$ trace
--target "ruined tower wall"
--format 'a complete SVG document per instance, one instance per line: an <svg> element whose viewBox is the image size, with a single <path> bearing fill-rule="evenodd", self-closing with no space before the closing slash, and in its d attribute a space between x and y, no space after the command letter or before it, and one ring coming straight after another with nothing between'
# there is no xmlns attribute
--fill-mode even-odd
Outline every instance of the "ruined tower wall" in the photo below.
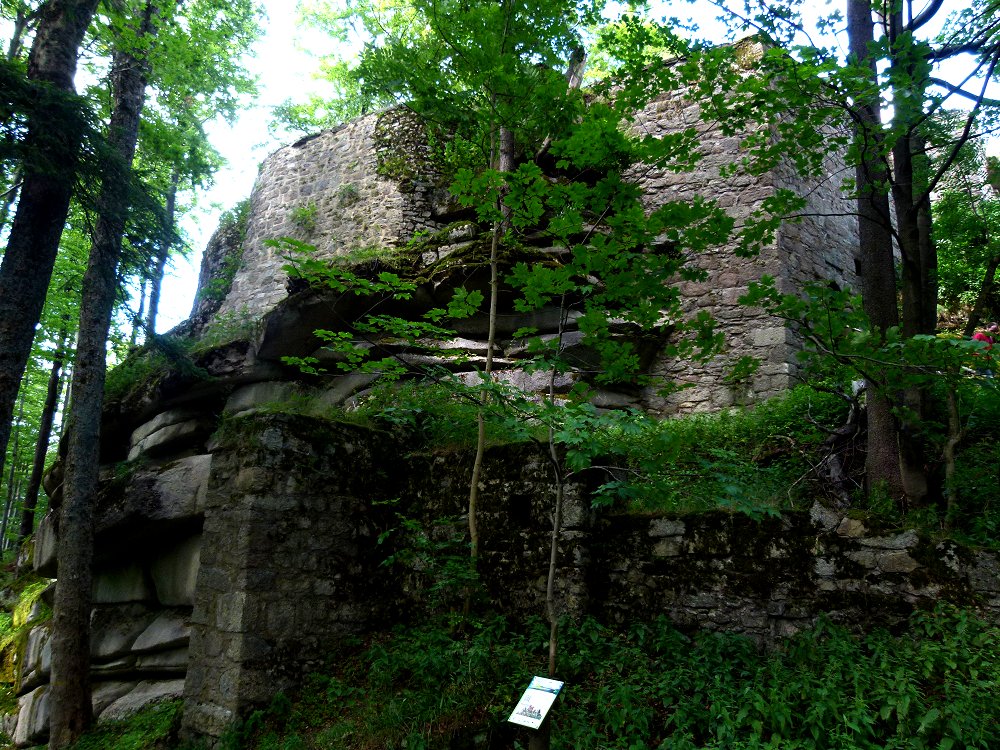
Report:
<svg viewBox="0 0 1000 750"><path fill-rule="evenodd" d="M283 251L268 244L268 240L289 237L316 246L316 258L328 258L362 248L391 247L408 241L417 230L434 228L434 174L428 165L422 126L406 111L394 110L365 116L334 129L304 139L276 151L263 162L251 198L250 212L240 265L217 315L259 318L287 296Z"/></svg>
<svg viewBox="0 0 1000 750"><path fill-rule="evenodd" d="M692 171L673 171L637 165L627 175L643 187L649 209L700 196L715 200L741 226L777 191L786 187L806 197L808 203L799 221L783 225L773 243L753 258L738 257L732 244L700 252L689 261L707 272L706 281L679 283L687 315L708 311L719 323L726 337L726 352L704 365L658 357L651 373L687 387L666 398L650 387L635 404L657 414L717 409L762 399L787 389L794 381L797 343L784 322L738 303L750 283L771 274L789 291L810 280L825 279L856 289L853 254L857 239L856 219L840 188L845 172L842 160L832 153L826 178L814 180L802 179L787 165L762 175L726 174L726 168L744 157L739 136L725 135L717 124L702 120L697 105L672 92L655 99L635 119L631 127L639 134L663 137L692 127L697 133L701 158ZM280 150L266 160L253 193L242 264L217 315L258 319L288 296L283 256L265 241L290 236L314 245L319 258L403 244L417 231L438 229L448 219L446 194L432 168L420 124L407 113L395 110L371 115ZM762 362L751 376L735 384L724 378L734 362L749 354Z"/></svg>

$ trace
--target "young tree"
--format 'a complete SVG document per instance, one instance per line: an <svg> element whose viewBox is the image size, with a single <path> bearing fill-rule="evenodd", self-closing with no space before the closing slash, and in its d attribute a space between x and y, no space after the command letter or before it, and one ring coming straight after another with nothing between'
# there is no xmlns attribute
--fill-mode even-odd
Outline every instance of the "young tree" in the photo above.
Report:
<svg viewBox="0 0 1000 750"><path fill-rule="evenodd" d="M397 101L417 112L440 137L465 142L478 150L483 163L491 169L492 181L487 189L494 206L491 218L489 328L484 380L492 380L499 275L497 261L501 241L510 226L510 213L503 200L506 176L514 169L518 149L534 154L550 133L563 128L578 108L567 93L573 78L557 72L561 68L567 69L580 45L580 27L596 20L603 2L579 5L560 0L524 5L510 1L474 6L453 0L412 0L406 3L390 4L389 14L380 13L374 4L362 4L341 21L356 21L374 42L366 47L350 77L357 84L348 87L372 101ZM470 556L475 567L479 549L477 520L478 492L486 439L485 417L479 412L477 449L469 487Z"/></svg>

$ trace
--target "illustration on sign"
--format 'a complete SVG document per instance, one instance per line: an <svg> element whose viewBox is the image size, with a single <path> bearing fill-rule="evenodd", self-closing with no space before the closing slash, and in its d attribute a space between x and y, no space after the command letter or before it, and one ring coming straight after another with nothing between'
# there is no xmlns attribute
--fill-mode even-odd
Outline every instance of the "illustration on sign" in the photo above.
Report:
<svg viewBox="0 0 1000 750"><path fill-rule="evenodd" d="M508 720L509 722L536 729L541 725L564 684L563 682L541 677L535 676L522 696Z"/></svg>

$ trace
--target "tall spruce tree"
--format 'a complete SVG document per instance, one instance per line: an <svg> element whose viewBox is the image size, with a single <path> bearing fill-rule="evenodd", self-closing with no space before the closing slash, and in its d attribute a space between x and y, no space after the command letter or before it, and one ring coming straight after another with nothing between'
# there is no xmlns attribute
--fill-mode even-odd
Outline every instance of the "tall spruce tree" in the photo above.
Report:
<svg viewBox="0 0 1000 750"><path fill-rule="evenodd" d="M36 326L41 314L69 208L84 129L80 103L72 97L79 48L99 0L51 0L38 9L37 27L28 62L27 81L36 86L35 104L27 116L27 130L23 150L27 157L21 167L22 177L17 207L0 270L0 462L5 456L18 389L29 357Z"/></svg>

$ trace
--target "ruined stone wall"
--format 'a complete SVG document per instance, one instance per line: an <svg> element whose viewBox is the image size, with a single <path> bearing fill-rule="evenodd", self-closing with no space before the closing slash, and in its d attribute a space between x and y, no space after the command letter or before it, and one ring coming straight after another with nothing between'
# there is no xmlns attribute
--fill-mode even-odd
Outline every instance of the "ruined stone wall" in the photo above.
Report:
<svg viewBox="0 0 1000 750"><path fill-rule="evenodd" d="M648 207L653 210L673 201L686 201L698 196L714 199L741 227L778 189L790 189L808 200L800 221L783 224L773 244L764 248L756 258L737 257L734 245L711 248L689 259L690 264L707 272L706 281L679 281L684 311L690 315L706 310L717 320L726 337L726 352L705 365L659 359L652 372L668 381L686 384L686 389L665 398L648 389L642 403L649 412L662 413L719 409L776 395L793 385L797 343L783 321L738 303L750 284L766 274L780 280L782 291L794 291L804 282L831 278L843 287L857 288L854 260L858 229L854 211L840 190L844 177L843 160L831 153L825 178L803 179L787 164L765 175L725 174L724 170L745 157L739 136L725 135L717 123L703 121L698 105L677 94L664 94L650 103L637 117L633 128L637 133L659 138L691 128L696 132L701 157L692 171L679 172L636 166L629 176L644 188ZM742 355L759 358L762 364L749 382L727 385L723 376Z"/></svg>
<svg viewBox="0 0 1000 750"><path fill-rule="evenodd" d="M217 315L258 318L287 296L282 250L267 246L266 241L288 236L315 246L320 259L364 248L390 247L408 241L417 230L434 228L435 175L428 165L423 126L404 110L392 110L362 117L335 129L305 138L272 154L263 162L252 196L241 264Z"/></svg>
<svg viewBox="0 0 1000 750"><path fill-rule="evenodd" d="M96 711L106 720L161 698L184 695L187 734L219 736L236 718L293 685L335 655L345 636L382 630L442 606L430 593L439 580L433 559L401 556L389 567L383 561L418 544L401 519L414 519L440 554L450 551L464 561L467 550L465 517L473 452L422 453L393 435L308 417L261 411L261 403L291 393L281 384L258 384L233 393L223 429L207 441L190 432L187 442L172 442L172 454L155 456L146 443L143 466L125 481L108 480L99 510L93 651ZM994 622L1000 621L1000 560L997 555L925 538L913 531L878 529L816 503L811 510L760 521L722 511L681 517L593 510L590 497L601 476L581 474L566 483L557 593L560 611L571 616L593 615L612 625L666 616L681 628L742 633L765 645L813 624L821 613L856 630L900 625L915 607L929 607L942 598L972 607ZM514 618L543 614L555 485L547 457L536 445L513 445L489 450L480 487L481 572L486 605ZM47 635L42 627L29 636L19 689L20 713L16 736L21 746L44 741L47 717ZM52 516L48 516L36 549L35 567L45 575L54 573Z"/></svg>
<svg viewBox="0 0 1000 750"><path fill-rule="evenodd" d="M753 259L736 257L732 246L710 248L689 261L709 274L705 282L680 282L686 313L710 312L719 322L727 341L726 353L704 366L658 358L651 373L689 387L665 399L649 388L636 404L655 414L715 409L768 397L788 388L794 375L797 342L782 322L737 303L749 283L767 272L790 287L814 279L832 279L842 286L857 287L852 249L858 232L852 210L839 192L845 169L835 153L829 156L829 176L821 180L804 180L787 165L765 175L724 175L724 169L743 158L739 137L724 135L717 124L702 121L698 107L676 92L658 96L636 118L632 126L637 133L660 138L692 127L697 133L702 157L692 171L676 172L637 165L627 175L643 187L649 209L699 196L715 199L741 225L778 189L789 188L808 198L803 220L782 227L775 242ZM415 231L437 229L449 217L445 191L436 183L421 125L401 110L371 115L281 149L266 160L253 193L242 264L217 315L258 318L287 297L282 254L264 241L288 235L315 245L320 258L367 248L393 247L409 240ZM745 354L759 358L763 364L749 381L730 385L722 378L732 364Z"/></svg>

